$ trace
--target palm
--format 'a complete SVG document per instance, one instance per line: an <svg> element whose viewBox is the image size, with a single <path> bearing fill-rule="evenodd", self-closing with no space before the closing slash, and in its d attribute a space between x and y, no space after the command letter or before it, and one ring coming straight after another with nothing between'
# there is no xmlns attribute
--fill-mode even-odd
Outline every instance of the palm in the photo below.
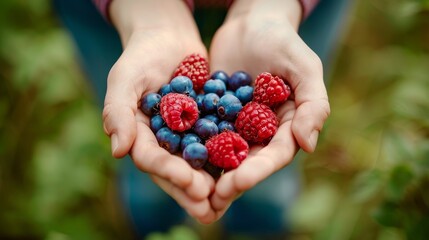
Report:
<svg viewBox="0 0 429 240"><path fill-rule="evenodd" d="M223 175L216 185L216 190L211 199L213 209L223 211L238 195L252 187L291 162L299 147L310 152L314 150L309 135L315 131L319 131L329 112L329 107L323 82L323 76L318 58L305 44L297 34L295 29L286 22L280 21L255 22L243 29L244 22L234 19L224 24L214 37L211 48L211 66L213 70L224 70L230 74L238 70L245 70L254 78L262 72L268 72L280 76L288 82L294 92L293 97L275 111L280 122L280 126L276 134L268 145L264 147L254 147L250 150L248 158L237 169Z"/></svg>

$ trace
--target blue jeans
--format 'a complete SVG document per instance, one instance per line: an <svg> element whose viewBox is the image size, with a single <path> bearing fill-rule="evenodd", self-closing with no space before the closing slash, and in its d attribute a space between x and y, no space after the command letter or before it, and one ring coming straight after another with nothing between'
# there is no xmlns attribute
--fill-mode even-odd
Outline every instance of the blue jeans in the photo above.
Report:
<svg viewBox="0 0 429 240"><path fill-rule="evenodd" d="M90 0L54 0L54 6L62 23L68 30L75 43L79 59L100 105L102 105L107 86L106 81L110 68L119 57L122 51L119 38L112 26L105 22L95 9ZM270 233L274 234L284 232L287 227L287 210L299 191L299 182L300 174L296 158L294 163L279 171L252 189L248 191L235 201L222 219L223 224L227 232L247 233L252 234ZM147 174L142 173L137 170L129 157L125 157L118 171L118 185L120 193L120 199L137 235L142 236L154 231L165 231L173 225L184 223L186 215L176 202L167 195L150 180ZM324 64L325 72L329 70L332 52L335 48L344 17L351 1L345 0L322 0L311 16L301 25L300 34L306 42L319 56Z"/></svg>

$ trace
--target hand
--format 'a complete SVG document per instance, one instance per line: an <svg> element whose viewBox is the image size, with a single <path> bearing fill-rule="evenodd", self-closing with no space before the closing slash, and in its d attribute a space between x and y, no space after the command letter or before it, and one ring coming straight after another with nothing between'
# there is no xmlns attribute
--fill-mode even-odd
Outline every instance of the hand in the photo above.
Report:
<svg viewBox="0 0 429 240"><path fill-rule="evenodd" d="M157 141L149 126L149 118L140 111L138 103L145 94L158 91L164 83L168 83L178 63L191 53L199 53L207 57L207 51L201 41L190 11L182 1L149 0L145 1L123 0L114 0L110 8L110 13L112 21L120 35L124 50L122 55L111 69L108 79L108 85L103 113L104 129L111 139L113 156L119 158L129 153L136 165L140 170L149 174L154 182L179 203L188 213L199 221L205 223L209 223L217 219L217 215L211 208L208 197L214 189L214 181L206 172L194 170L182 159L169 153L158 145Z"/></svg>
<svg viewBox="0 0 429 240"><path fill-rule="evenodd" d="M290 163L300 147L309 152L314 152L319 132L330 112L327 94L323 80L323 71L321 61L317 56L303 41L296 32L301 19L301 8L297 0L236 0L231 8L224 24L217 32L212 43L210 61L212 70L223 70L230 74L238 70L248 71L254 79L258 74L266 71L282 77L286 80L291 87L294 94L284 105L277 109L277 115L280 121L280 125L277 133L266 147L254 147L250 150L248 158L238 168L223 175L216 184L215 191L211 198L212 207L217 211L225 211L234 199L272 174Z"/></svg>

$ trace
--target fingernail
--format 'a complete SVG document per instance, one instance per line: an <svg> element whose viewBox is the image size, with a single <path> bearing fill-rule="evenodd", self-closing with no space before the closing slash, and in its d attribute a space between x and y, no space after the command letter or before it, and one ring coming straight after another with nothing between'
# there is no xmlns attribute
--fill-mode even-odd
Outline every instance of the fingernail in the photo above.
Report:
<svg viewBox="0 0 429 240"><path fill-rule="evenodd" d="M314 129L309 138L309 143L312 150L313 152L315 149L317 144L319 133L319 131L315 130Z"/></svg>
<svg viewBox="0 0 429 240"><path fill-rule="evenodd" d="M111 144L112 154L113 156L116 151L118 147L118 138L116 134L112 134L111 137Z"/></svg>

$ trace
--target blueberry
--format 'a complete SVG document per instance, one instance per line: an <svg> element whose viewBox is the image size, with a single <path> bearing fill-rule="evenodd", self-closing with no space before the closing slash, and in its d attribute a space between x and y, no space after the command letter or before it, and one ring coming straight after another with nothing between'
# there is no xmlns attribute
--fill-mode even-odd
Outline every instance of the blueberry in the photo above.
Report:
<svg viewBox="0 0 429 240"><path fill-rule="evenodd" d="M167 127L162 127L156 134L156 138L160 146L168 151L168 152L173 153L177 152L179 149L181 138L178 134L173 132L172 130Z"/></svg>
<svg viewBox="0 0 429 240"><path fill-rule="evenodd" d="M156 115L152 117L150 121L150 126L151 130L155 133L157 133L159 130L160 129L165 126L165 122L162 118L161 115Z"/></svg>
<svg viewBox="0 0 429 240"><path fill-rule="evenodd" d="M235 93L235 96L241 101L242 105L244 105L252 100L253 96L253 91L254 91L253 87L249 86L242 86L238 88Z"/></svg>
<svg viewBox="0 0 429 240"><path fill-rule="evenodd" d="M220 123L219 122L219 117L215 114L210 114L203 117L204 118L212 121L216 124Z"/></svg>
<svg viewBox="0 0 429 240"><path fill-rule="evenodd" d="M171 87L171 85L169 84L164 84L159 91L159 93L161 96L165 96L167 94L172 92Z"/></svg>
<svg viewBox="0 0 429 240"><path fill-rule="evenodd" d="M218 115L221 119L225 120L234 121L236 117L239 112L242 108L242 105L240 101L237 97L227 94L229 95L224 95L219 101L217 105L217 111Z"/></svg>
<svg viewBox="0 0 429 240"><path fill-rule="evenodd" d="M225 91L224 95L230 94L235 96L235 92L230 90L226 90L228 91Z"/></svg>
<svg viewBox="0 0 429 240"><path fill-rule="evenodd" d="M200 143L202 142L201 138L197 135L193 133L188 133L184 135L181 140L181 143L180 143L182 151L187 147L185 146L187 146L192 143Z"/></svg>
<svg viewBox="0 0 429 240"><path fill-rule="evenodd" d="M201 112L203 109L203 102L205 95L203 94L198 94L195 100L197 103L198 108Z"/></svg>
<svg viewBox="0 0 429 240"><path fill-rule="evenodd" d="M149 116L151 116L159 112L159 103L161 99L161 95L160 95L156 93L150 93L146 95L145 95L142 100L141 103L141 108L144 113Z"/></svg>
<svg viewBox="0 0 429 240"><path fill-rule="evenodd" d="M205 95L202 104L202 111L205 113L211 113L216 112L217 106L218 100L219 102L219 97L217 94L213 93L209 93Z"/></svg>
<svg viewBox="0 0 429 240"><path fill-rule="evenodd" d="M189 95L190 93L193 89L193 85L192 80L185 76L177 76L171 80L170 84L172 92L184 94Z"/></svg>
<svg viewBox="0 0 429 240"><path fill-rule="evenodd" d="M252 80L250 75L243 71L238 71L234 73L233 73L230 78L228 82L229 89L234 91L238 89L239 87L243 86L250 85Z"/></svg>
<svg viewBox="0 0 429 240"><path fill-rule="evenodd" d="M226 90L226 86L224 82L221 80L215 80L209 79L204 85L203 89L206 94L210 93L214 93L221 97L222 96L223 96Z"/></svg>
<svg viewBox="0 0 429 240"><path fill-rule="evenodd" d="M211 79L215 79L222 80L225 84L226 85L227 85L229 78L229 76L223 71L217 71L215 72L211 75Z"/></svg>
<svg viewBox="0 0 429 240"><path fill-rule="evenodd" d="M182 155L185 160L190 164L192 168L196 169L200 169L204 166L207 161L208 157L208 151L206 147L203 144L199 143L190 143L184 150Z"/></svg>
<svg viewBox="0 0 429 240"><path fill-rule="evenodd" d="M218 124L218 128L219 132L227 131L227 130L236 132L235 131L234 123L232 122L226 121L222 121Z"/></svg>
<svg viewBox="0 0 429 240"><path fill-rule="evenodd" d="M207 119L202 118L198 120L197 121L194 126L194 131L197 135L203 139L207 139L217 134L218 132L218 128L216 124L214 122Z"/></svg>
<svg viewBox="0 0 429 240"><path fill-rule="evenodd" d="M197 94L193 88L189 94L189 96L195 100L196 100L197 96Z"/></svg>

